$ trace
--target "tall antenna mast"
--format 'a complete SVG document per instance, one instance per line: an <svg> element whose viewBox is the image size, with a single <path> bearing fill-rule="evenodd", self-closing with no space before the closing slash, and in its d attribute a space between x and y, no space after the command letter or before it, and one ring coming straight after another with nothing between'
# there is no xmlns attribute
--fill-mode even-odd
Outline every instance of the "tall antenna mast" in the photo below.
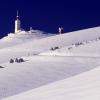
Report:
<svg viewBox="0 0 100 100"><path fill-rule="evenodd" d="M17 20L19 17L19 13L17 9Z"/></svg>

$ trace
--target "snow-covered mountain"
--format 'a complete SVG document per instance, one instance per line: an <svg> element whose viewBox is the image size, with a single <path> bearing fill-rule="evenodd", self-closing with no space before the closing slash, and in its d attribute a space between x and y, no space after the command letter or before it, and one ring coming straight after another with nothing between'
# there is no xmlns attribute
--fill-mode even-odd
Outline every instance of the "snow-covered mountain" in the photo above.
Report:
<svg viewBox="0 0 100 100"><path fill-rule="evenodd" d="M10 33L6 36L0 40L0 48L2 48L14 46L18 44L23 44L23 43L38 39L44 38L53 35L49 33L48 34L45 32L37 30L32 30L30 31L22 31L16 34L14 33Z"/></svg>
<svg viewBox="0 0 100 100"><path fill-rule="evenodd" d="M63 94L63 90L62 88L60 93L58 92L60 91L59 86L60 80L62 80L61 83L65 83L64 85L65 89L69 88L69 92L70 90L72 86L69 86L72 82L74 87L74 81L76 82L81 82L80 78L76 79L75 77L79 77L84 74L82 73L86 71L87 78L89 77L90 79L90 76L88 76L90 70L93 70L100 66L100 52L99 54L100 48L99 44L100 42L100 27L94 27L96 28L92 28L73 32L55 35L47 34L43 34L43 32L39 31L27 32L23 32L16 34L10 34L6 37L0 40L0 55L1 59L0 60L0 66L4 67L0 69L0 99L19 94L25 92L26 96L25 97L23 93L21 96L18 96L19 99L12 97L6 100L32 100L33 97L35 99L35 92L33 91L36 91L40 93L39 95L36 94L37 96L41 97L42 95L40 92L47 87L47 92L50 88L53 89L49 92L55 91L58 88L57 94L60 94L58 97L55 92L54 94L58 98L60 96L65 98L58 99L59 100L63 100L70 97L65 97L66 93L69 93L65 91L64 97ZM12 63L8 63L11 58L15 60L15 58L23 58L25 62L19 63L16 62ZM79 86L82 84L75 84L79 90L87 85L88 87L87 80L85 86ZM48 99L46 98L48 100L53 100L57 98L54 96L50 99L49 95L54 95L52 94L54 93L48 94ZM59 81L53 84L54 87L57 85L59 87L53 88L51 83L56 82L54 81ZM45 96L46 90L43 95L43 100L45 100ZM32 90L32 92L27 92L25 91L30 91L28 90ZM66 88L65 84L69 84ZM83 98L79 100L87 100ZM74 98L70 100L75 100L75 96ZM82 95L80 94L79 93L78 97ZM71 78L73 81L69 81ZM36 100L40 99L36 97ZM27 95L29 95L30 94L29 98ZM52 50L52 48L54 49L56 50ZM92 100L96 100L98 99L94 99ZM74 93L73 90L72 93ZM43 85L48 85L46 86ZM34 88L39 88L37 89ZM78 94L78 89L77 92ZM25 98L22 97L24 96Z"/></svg>

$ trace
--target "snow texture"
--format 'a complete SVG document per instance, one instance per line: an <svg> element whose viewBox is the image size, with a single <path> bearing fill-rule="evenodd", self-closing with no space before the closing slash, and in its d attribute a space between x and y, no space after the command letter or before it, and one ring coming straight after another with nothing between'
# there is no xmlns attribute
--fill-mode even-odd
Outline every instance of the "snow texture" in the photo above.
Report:
<svg viewBox="0 0 100 100"><path fill-rule="evenodd" d="M17 34L10 34L6 37L0 40L0 55L1 59L0 60L0 66L4 67L0 69L0 99L11 100L34 100L32 99L39 100L64 100L68 99L73 100L98 100L100 91L99 86L100 82L99 81L99 73L100 59L100 55L99 51L100 51L100 43L99 39L100 37L100 27L94 27L96 28L92 28L73 32L55 35L47 34L47 35L40 31L34 30L31 32L25 32L23 31ZM9 63L9 61L12 57L12 59L19 58L23 58L25 62L19 63L15 62L13 63ZM55 48L55 47L60 47L52 52L51 48ZM83 43L80 45L76 46L77 43ZM17 95L19 96L14 96L12 95ZM8 96L13 96L11 98ZM25 92L24 94L22 93ZM5 98L8 97L7 99Z"/></svg>
<svg viewBox="0 0 100 100"><path fill-rule="evenodd" d="M100 74L100 67L97 68L91 71L83 73L83 74L78 75L71 78L65 79L61 81L56 82L45 86L39 87L41 88L34 89L30 91L14 96L10 97L6 99L3 100L100 100L100 76L99 78Z"/></svg>

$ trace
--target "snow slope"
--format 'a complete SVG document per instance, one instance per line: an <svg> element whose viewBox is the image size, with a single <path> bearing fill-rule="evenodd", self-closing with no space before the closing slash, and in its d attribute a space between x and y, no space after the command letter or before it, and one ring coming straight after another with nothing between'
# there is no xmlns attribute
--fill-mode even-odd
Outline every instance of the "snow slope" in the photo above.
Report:
<svg viewBox="0 0 100 100"><path fill-rule="evenodd" d="M43 37L51 36L51 34L48 34L42 31L36 30L33 30L29 31L22 31L16 34L14 33L10 33L5 37L0 40L0 49L7 47L15 46L15 45L19 44L23 44L23 43L38 39L45 38Z"/></svg>
<svg viewBox="0 0 100 100"><path fill-rule="evenodd" d="M0 64L5 68L0 69L0 99L3 98L17 94L23 92L39 87L43 85L44 85L60 80L70 77L92 69L100 65L100 58L93 58L69 57L54 57L38 56L34 56L32 57L25 57L26 62L20 63L15 63L11 64L8 62L9 63Z"/></svg>
<svg viewBox="0 0 100 100"><path fill-rule="evenodd" d="M38 55L52 56L80 56L95 57L100 57L100 40L92 40L94 41L89 41L89 42L78 46L72 45L60 48L56 50L49 50L41 53Z"/></svg>
<svg viewBox="0 0 100 100"><path fill-rule="evenodd" d="M71 44L84 41L88 41L93 40L99 37L100 37L100 27L95 27L97 28L92 28L79 31L67 33L53 36L48 37L37 40L28 41L28 42L21 44L15 45L12 47L11 47L0 49L0 56L4 56L5 54L5 58L0 60L0 63L3 63L8 61L9 59L9 58L13 57L11 58L16 57L27 56L41 53L51 49L51 47L59 46L60 48L63 47L73 45Z"/></svg>
<svg viewBox="0 0 100 100"><path fill-rule="evenodd" d="M17 47L21 49L25 48L23 49L28 49L32 50L33 48L34 52L36 50L40 52L41 49L41 51L51 49L49 48L57 46L62 47L72 45L73 43L88 41L93 40L99 37L100 37L100 27L94 27L96 28L92 28L79 31L72 32L58 35L54 36L46 37L48 38L40 39L39 41L37 40L26 43L18 46ZM25 46L26 44L26 48Z"/></svg>
<svg viewBox="0 0 100 100"><path fill-rule="evenodd" d="M30 36L31 35L26 35L26 33L18 34L17 36L13 35L11 35L10 43L9 44L9 39L6 38L3 40L0 41L6 41L6 43L5 44L1 43L0 44L2 46L0 50L0 58L1 56L0 62L0 66L2 66L5 68L1 68L0 71L0 99L10 96L27 91L32 89L37 88L43 85L44 85L60 80L79 74L83 72L91 70L95 68L100 65L100 59L98 56L84 57L83 56L79 57L66 57L57 56L59 57L53 56L54 57L48 56L39 56L38 54L45 52L46 52L51 49L51 47L59 46L60 48L64 48L78 42L91 41L95 39L100 37L100 27L95 27L97 28L92 28L84 30L73 32L63 34L52 36L51 35L48 37L41 36L39 37L41 38L32 40L33 38L34 37L30 38ZM15 58L18 57L18 58L23 57L25 60L25 62L21 63L16 63L10 64L9 61L11 58ZM94 46L100 48L98 41L95 42L97 43L92 42ZM83 47L86 49L88 46L89 45L91 46L92 44L88 44L88 45L84 45L87 47ZM16 41L19 41L20 38L21 43L16 43ZM95 53L97 51L94 49L93 53ZM11 38L14 37L18 40ZM88 48L89 51L92 48ZM25 42L24 40L22 39L25 39ZM26 37L26 39L24 38L25 37Z"/></svg>
<svg viewBox="0 0 100 100"><path fill-rule="evenodd" d="M75 76L71 78L60 81L44 86L27 92L11 97L2 100L100 100L100 67L96 68L95 69L88 72L86 72L82 74Z"/></svg>

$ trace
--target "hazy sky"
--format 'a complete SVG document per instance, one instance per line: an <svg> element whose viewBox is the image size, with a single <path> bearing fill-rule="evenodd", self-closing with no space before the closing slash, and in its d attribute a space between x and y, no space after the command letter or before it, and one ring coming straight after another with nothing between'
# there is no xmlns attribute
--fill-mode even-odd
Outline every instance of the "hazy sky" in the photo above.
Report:
<svg viewBox="0 0 100 100"><path fill-rule="evenodd" d="M16 17L16 13L18 9L19 11L19 13L22 24L22 28L26 30L29 30L29 27L32 26L34 30L35 29L39 29L48 32L53 33L57 32L58 27L60 26L64 27L65 32L73 31L82 29L91 27L100 26L100 3L95 1L94 2L91 0L91 2L88 0L51 0L2 0L4 1L0 1L0 37L4 36L5 35L10 32L13 32L14 30L14 22Z"/></svg>

